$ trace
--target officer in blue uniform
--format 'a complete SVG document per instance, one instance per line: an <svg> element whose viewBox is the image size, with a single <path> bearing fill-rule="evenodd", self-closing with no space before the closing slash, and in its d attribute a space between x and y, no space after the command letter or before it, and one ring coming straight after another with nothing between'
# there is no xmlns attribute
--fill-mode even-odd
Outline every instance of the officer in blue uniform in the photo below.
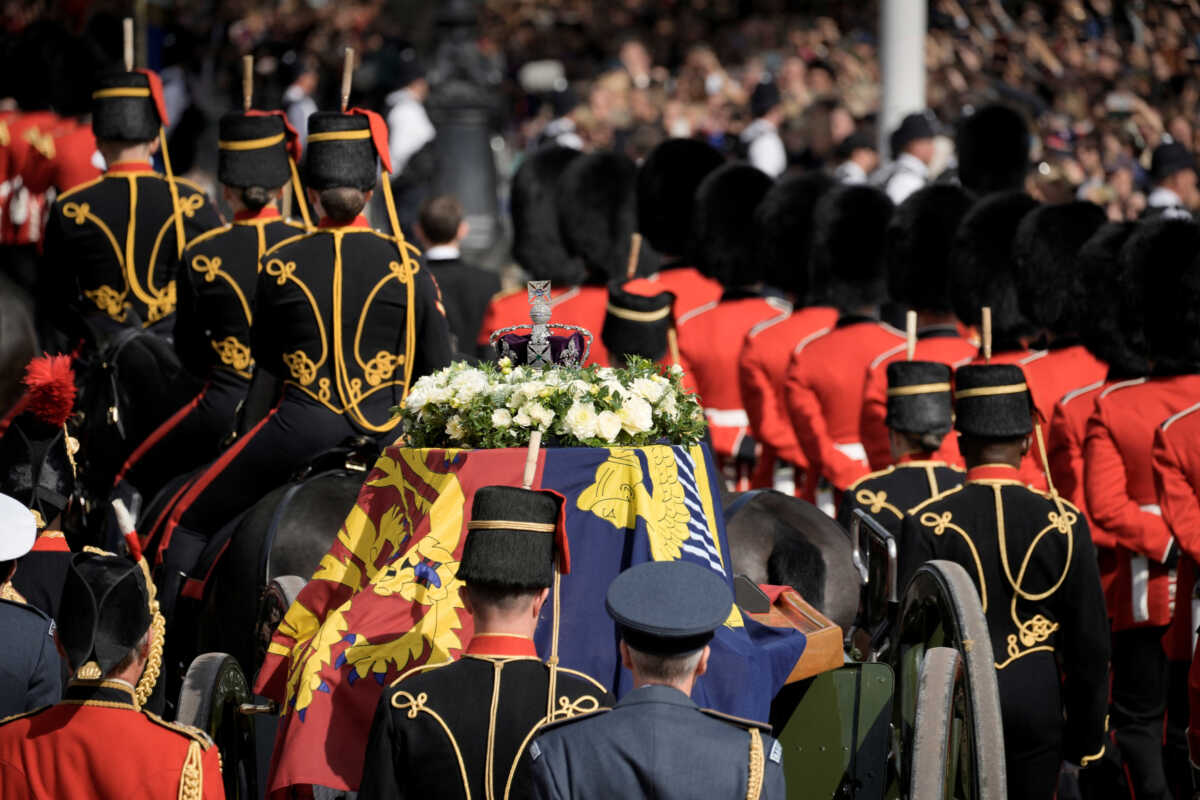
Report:
<svg viewBox="0 0 1200 800"><path fill-rule="evenodd" d="M694 681L706 671L709 654L708 642L730 613L733 598L726 584L711 571L687 562L644 562L621 573L609 586L605 607L620 628L622 663L632 671L635 688L610 709L547 725L529 749L536 798L546 800L626 797L738 799L786 797L781 746L767 734L768 726L699 708L689 697Z"/></svg>

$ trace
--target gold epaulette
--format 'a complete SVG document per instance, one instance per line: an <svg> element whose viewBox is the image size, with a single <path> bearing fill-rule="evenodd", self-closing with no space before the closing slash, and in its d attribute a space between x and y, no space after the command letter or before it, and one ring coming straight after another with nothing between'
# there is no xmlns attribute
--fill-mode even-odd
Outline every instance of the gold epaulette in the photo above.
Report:
<svg viewBox="0 0 1200 800"><path fill-rule="evenodd" d="M732 715L706 708L700 708L701 713L709 717L744 728L748 730L757 730L768 733L772 730L769 724Z"/></svg>
<svg viewBox="0 0 1200 800"><path fill-rule="evenodd" d="M855 490L861 484L865 482L891 473L895 471L897 465L891 465L881 470L876 471L863 476L850 485L847 490L851 492Z"/></svg>
<svg viewBox="0 0 1200 800"><path fill-rule="evenodd" d="M933 502L940 500L950 495L961 491L965 488L966 484L951 488L932 497L907 510L906 515L912 516Z"/></svg>
<svg viewBox="0 0 1200 800"><path fill-rule="evenodd" d="M215 745L213 741L206 732L196 727L181 723L167 721L152 712L143 709L142 713L152 722L187 737L199 744L202 749L206 750Z"/></svg>

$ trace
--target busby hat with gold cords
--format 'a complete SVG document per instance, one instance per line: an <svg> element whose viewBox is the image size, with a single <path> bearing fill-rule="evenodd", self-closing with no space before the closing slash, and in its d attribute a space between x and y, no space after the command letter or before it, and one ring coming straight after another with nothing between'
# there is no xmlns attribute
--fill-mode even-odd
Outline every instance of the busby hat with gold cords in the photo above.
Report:
<svg viewBox="0 0 1200 800"><path fill-rule="evenodd" d="M1085 291L1080 268L1079 251L1084 244L1106 220L1106 213L1098 206L1085 200L1037 207L1024 216L1017 230L1013 248L1019 305L1024 315L1037 326L1057 336L1078 336L1085 308L1083 298Z"/></svg>
<svg viewBox="0 0 1200 800"><path fill-rule="evenodd" d="M535 590L552 587L556 562L561 573L569 573L569 553L562 518L563 498L554 492L533 490L510 486L485 486L475 492L470 520L467 524L468 533L456 576L468 584L476 583L516 590Z"/></svg>
<svg viewBox="0 0 1200 800"><path fill-rule="evenodd" d="M23 379L25 391L8 415L8 425L0 440L0 490L22 503L39 517L39 528L52 521L66 508L76 488L74 455L79 445L67 428L76 396L75 379L69 356L43 356L33 359L28 366Z"/></svg>
<svg viewBox="0 0 1200 800"><path fill-rule="evenodd" d="M108 72L100 76L92 94L92 128L97 139L124 142L146 142L158 137L160 128L169 124L161 82L157 74L146 70Z"/></svg>
<svg viewBox="0 0 1200 800"><path fill-rule="evenodd" d="M706 143L695 139L671 138L653 148L638 169L636 193L637 201L638 230L658 252L674 257L690 257L695 195L700 183L725 161L720 152Z"/></svg>
<svg viewBox="0 0 1200 800"><path fill-rule="evenodd" d="M299 158L300 150L297 134L283 115L251 111L228 113L219 119L219 141L218 180L225 185L238 188L258 187L275 188L283 186L292 178L292 161Z"/></svg>
<svg viewBox="0 0 1200 800"><path fill-rule="evenodd" d="M953 425L953 412L951 394L951 368L947 365L934 362L914 361L896 361L886 365L888 383L886 424L890 428L900 432L916 434L934 433L944 435L950 431Z"/></svg>
<svg viewBox="0 0 1200 800"><path fill-rule="evenodd" d="M955 373L954 399L955 409L955 430L970 436L989 439L1014 439L1033 433L1033 404L1023 371L1019 366L1011 364L969 365L958 368Z"/></svg>
<svg viewBox="0 0 1200 800"><path fill-rule="evenodd" d="M375 188L381 158L387 171L391 171L388 153L386 125L378 131L372 129L372 115L383 125L382 119L370 112L354 109L347 113L333 112L316 112L309 119L305 163L306 184L317 191L345 187L367 191Z"/></svg>
<svg viewBox="0 0 1200 800"><path fill-rule="evenodd" d="M663 358L670 348L670 335L674 325L672 309L675 298L674 292L663 292L649 297L628 293L617 283L609 287L606 313L601 334L602 341L610 353L626 356L633 355L657 361Z"/></svg>
<svg viewBox="0 0 1200 800"><path fill-rule="evenodd" d="M60 608L58 633L69 664L78 672L94 664L96 669L89 671L93 680L107 674L129 654L151 627L150 592L145 575L139 565L122 556L83 552L73 556L66 574Z"/></svg>
<svg viewBox="0 0 1200 800"><path fill-rule="evenodd" d="M634 566L620 573L611 583L606 594L606 610L619 627L622 637L630 648L652 655L677 656L695 652L707 645L716 631L729 617L733 600L729 587L715 572L699 565L683 561L649 561Z"/></svg>

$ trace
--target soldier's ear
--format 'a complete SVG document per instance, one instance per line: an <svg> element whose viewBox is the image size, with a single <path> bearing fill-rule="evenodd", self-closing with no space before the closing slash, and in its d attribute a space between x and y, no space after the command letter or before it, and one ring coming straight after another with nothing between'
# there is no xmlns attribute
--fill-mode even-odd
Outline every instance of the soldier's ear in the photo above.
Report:
<svg viewBox="0 0 1200 800"><path fill-rule="evenodd" d="M532 615L535 620L539 617L542 610L547 600L549 593L549 588L543 588L538 592L532 605Z"/></svg>
<svg viewBox="0 0 1200 800"><path fill-rule="evenodd" d="M698 678L706 673L711 650L710 646L706 645L701 652L700 656L695 669L694 676Z"/></svg>
<svg viewBox="0 0 1200 800"><path fill-rule="evenodd" d="M628 647L623 638L619 643L619 652L622 666L626 669L632 671L632 661Z"/></svg>

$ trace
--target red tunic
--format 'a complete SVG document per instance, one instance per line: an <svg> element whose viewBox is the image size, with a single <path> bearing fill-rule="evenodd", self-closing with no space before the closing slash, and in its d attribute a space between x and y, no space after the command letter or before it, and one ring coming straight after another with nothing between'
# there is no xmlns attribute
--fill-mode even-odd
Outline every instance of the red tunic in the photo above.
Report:
<svg viewBox="0 0 1200 800"><path fill-rule="evenodd" d="M1085 488L1089 512L1098 525L1118 541L1118 565L1112 595L1114 630L1170 624L1174 609L1174 571L1163 566L1173 537L1162 516L1152 463L1152 451L1156 426L1200 397L1200 374L1173 377L1141 378L1112 384L1100 393L1088 423L1084 449Z"/></svg>
<svg viewBox="0 0 1200 800"><path fill-rule="evenodd" d="M885 421L887 410L887 364L907 358L907 343L901 343L880 355L869 365L865 382L861 423L862 439L871 468L875 470L883 469L894 463L890 447L889 434ZM918 338L914 348L914 359L953 365L965 359L973 359L978 347L961 336L957 325L937 325L918 331ZM943 441L942 446L929 458L955 466L964 466L957 444L956 438L952 432Z"/></svg>
<svg viewBox="0 0 1200 800"><path fill-rule="evenodd" d="M587 364L609 365L608 356L600 337L607 305L607 289L603 286L587 286L551 287L552 323L556 323L579 326L587 329L593 336ZM477 341L478 345L488 345L491 332L506 327L530 324L528 294L525 288L502 292L493 297L485 312Z"/></svg>
<svg viewBox="0 0 1200 800"><path fill-rule="evenodd" d="M653 276L635 279L626 283L623 288L630 293L646 296L652 296L665 291L670 291L676 295L673 309L676 321L698 308L719 300L722 294L722 288L719 282L705 276L695 267L666 265Z"/></svg>
<svg viewBox="0 0 1200 800"><path fill-rule="evenodd" d="M218 800L224 796L218 750L203 734L134 709L131 688L117 681L90 682L76 681L68 685L63 702L0 723L0 796L8 800L41 800L143 798L150 800L176 800L180 795L180 779L193 741L199 747L203 799Z"/></svg>
<svg viewBox="0 0 1200 800"><path fill-rule="evenodd" d="M862 441L860 427L866 367L881 354L905 340L900 332L876 320L862 317L843 317L829 334L814 339L793 354L784 384L785 401L795 434L813 471L824 477L840 492L870 471Z"/></svg>
<svg viewBox="0 0 1200 800"><path fill-rule="evenodd" d="M815 337L828 333L836 322L837 311L829 307L808 307L796 311L786 318L769 320L753 327L746 335L739 364L739 383L741 396L753 435L763 448L762 462L772 469L775 458L795 466L798 471L807 470L807 459L796 438L787 410L782 390L792 353ZM761 482L756 479L754 489ZM797 474L797 485L802 482Z"/></svg>
<svg viewBox="0 0 1200 800"><path fill-rule="evenodd" d="M9 192L4 200L6 213L0 226L0 240L5 244L28 244L40 241L48 202L43 191L36 191L24 184L24 178L34 157L39 151L46 155L53 152L52 131L59 125L59 118L52 111L36 111L22 114L9 124L9 146L2 151L6 164L1 170Z"/></svg>
<svg viewBox="0 0 1200 800"><path fill-rule="evenodd" d="M749 419L743 405L738 383L738 364L743 343L749 330L762 322L786 318L791 312L791 306L783 300L738 292L728 292L722 300L701 307L677 320L679 346L685 370L690 370L705 410L714 451L719 463L724 463L737 453L749 431Z"/></svg>
<svg viewBox="0 0 1200 800"><path fill-rule="evenodd" d="M1152 454L1155 483L1163 518L1182 551L1176 593L1176 608L1173 623L1163 641L1170 660L1188 660L1193 654L1198 612L1194 591L1197 563L1200 559L1200 412L1200 402L1169 418L1156 430Z"/></svg>
<svg viewBox="0 0 1200 800"><path fill-rule="evenodd" d="M1065 394L1056 404L1050 422L1046 442L1050 471L1056 490L1084 513L1097 551L1101 581L1108 604L1111 610L1111 590L1116 574L1117 564L1116 551L1117 541L1094 521L1087 510L1084 482L1084 445L1087 423L1095 407L1095 400L1111 382L1098 381Z"/></svg>
<svg viewBox="0 0 1200 800"><path fill-rule="evenodd" d="M23 174L23 184L34 193L42 193L52 188L58 193L63 193L102 174L95 138L90 124L83 124L76 118L61 118L51 130L52 148L36 149L30 156Z"/></svg>

